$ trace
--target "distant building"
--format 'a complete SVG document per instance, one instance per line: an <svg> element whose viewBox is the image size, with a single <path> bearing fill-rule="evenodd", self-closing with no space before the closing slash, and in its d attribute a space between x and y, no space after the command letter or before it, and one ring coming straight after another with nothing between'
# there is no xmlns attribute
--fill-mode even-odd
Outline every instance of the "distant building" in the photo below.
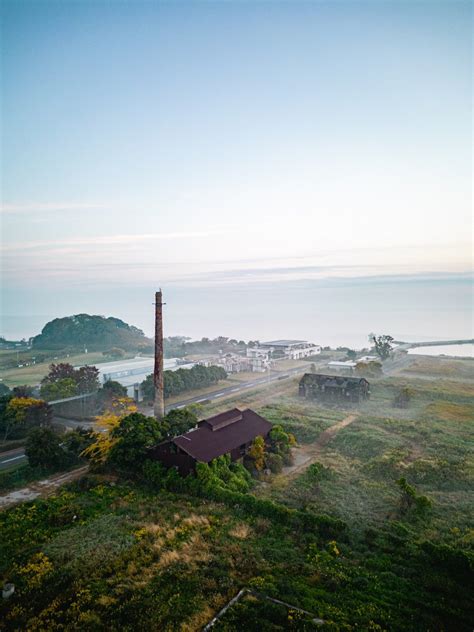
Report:
<svg viewBox="0 0 474 632"><path fill-rule="evenodd" d="M347 361L332 361L328 362L329 369L348 373L352 373L356 366L358 362L349 360Z"/></svg>
<svg viewBox="0 0 474 632"><path fill-rule="evenodd" d="M306 373L301 379L299 385L299 395L308 399L342 402L357 402L370 398L370 383L364 378L351 377Z"/></svg>
<svg viewBox="0 0 474 632"><path fill-rule="evenodd" d="M261 343L260 342L259 349L269 351L274 359L278 358L299 359L322 353L321 352L321 346L301 340L274 340Z"/></svg>
<svg viewBox="0 0 474 632"><path fill-rule="evenodd" d="M247 358L238 354L232 353L226 353L217 357L215 356L199 360L197 364L207 367L214 366L222 367L228 374L238 373L252 370L251 366Z"/></svg>
<svg viewBox="0 0 474 632"><path fill-rule="evenodd" d="M270 368L271 364L271 351L260 347L248 347L246 352L251 372L265 372Z"/></svg>
<svg viewBox="0 0 474 632"><path fill-rule="evenodd" d="M255 438L259 436L266 438L272 427L271 423L250 409L242 410L235 408L199 422L196 428L184 434L157 445L149 451L150 457L162 463L166 468L175 467L181 475L185 476L195 471L197 462L207 463L220 456L229 454L234 462L244 456Z"/></svg>

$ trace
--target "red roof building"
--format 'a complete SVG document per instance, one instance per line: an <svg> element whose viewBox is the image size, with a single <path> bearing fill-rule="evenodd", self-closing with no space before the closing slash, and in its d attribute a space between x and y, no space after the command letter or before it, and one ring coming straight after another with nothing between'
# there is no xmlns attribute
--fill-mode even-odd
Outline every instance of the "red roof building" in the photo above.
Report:
<svg viewBox="0 0 474 632"><path fill-rule="evenodd" d="M151 457L161 462L167 467L175 467L182 475L186 475L194 471L197 462L208 463L219 456L230 454L233 461L243 457L257 435L266 438L273 426L270 422L250 409L242 410L234 408L199 422L196 428L154 447L150 452Z"/></svg>

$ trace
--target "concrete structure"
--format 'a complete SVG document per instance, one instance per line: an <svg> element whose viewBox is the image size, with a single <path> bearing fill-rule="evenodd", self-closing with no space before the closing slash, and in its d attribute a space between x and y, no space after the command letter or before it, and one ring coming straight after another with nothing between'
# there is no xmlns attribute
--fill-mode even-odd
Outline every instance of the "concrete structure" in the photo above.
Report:
<svg viewBox="0 0 474 632"><path fill-rule="evenodd" d="M347 402L356 403L370 397L370 384L365 378L347 377L307 373L301 379L299 385L299 395L308 399L313 399L327 401Z"/></svg>
<svg viewBox="0 0 474 632"><path fill-rule="evenodd" d="M299 359L322 353L321 352L321 346L301 340L274 340L272 341L262 342L259 346L260 349L270 351L271 355L274 359L278 358Z"/></svg>
<svg viewBox="0 0 474 632"><path fill-rule="evenodd" d="M265 372L270 368L271 364L271 351L268 349L264 349L260 347L253 347L251 348L247 348L247 359L249 363L250 370L253 372Z"/></svg>
<svg viewBox="0 0 474 632"><path fill-rule="evenodd" d="M357 361L331 361L328 363L328 367L333 370L347 372L352 373L356 366Z"/></svg>
<svg viewBox="0 0 474 632"><path fill-rule="evenodd" d="M198 361L198 364L206 367L215 366L221 367L229 374L251 371L252 370L248 359L244 356L233 353L226 353L216 357L216 356L204 359Z"/></svg>

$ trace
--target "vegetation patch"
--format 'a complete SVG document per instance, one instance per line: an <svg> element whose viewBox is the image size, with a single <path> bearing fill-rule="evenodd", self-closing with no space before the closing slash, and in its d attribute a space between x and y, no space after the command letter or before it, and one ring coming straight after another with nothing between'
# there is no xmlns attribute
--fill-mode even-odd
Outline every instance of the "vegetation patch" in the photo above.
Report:
<svg viewBox="0 0 474 632"><path fill-rule="evenodd" d="M432 403L427 406L425 410L425 415L431 415L440 419L449 421L468 422L472 422L474 418L474 407L468 405L455 403L448 401L441 400Z"/></svg>

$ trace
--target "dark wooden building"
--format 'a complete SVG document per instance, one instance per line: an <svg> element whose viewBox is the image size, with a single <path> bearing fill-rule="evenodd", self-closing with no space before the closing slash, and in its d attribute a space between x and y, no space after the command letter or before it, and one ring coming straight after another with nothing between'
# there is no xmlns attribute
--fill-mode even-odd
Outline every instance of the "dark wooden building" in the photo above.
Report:
<svg viewBox="0 0 474 632"><path fill-rule="evenodd" d="M237 460L243 457L254 440L258 436L267 437L272 427L271 423L250 409L242 410L235 408L199 422L196 428L184 434L159 444L150 450L150 457L157 460L167 467L174 467L184 476L195 471L196 462L208 463L219 456L230 454L232 460Z"/></svg>
<svg viewBox="0 0 474 632"><path fill-rule="evenodd" d="M299 395L308 399L312 399L339 402L358 402L369 398L370 394L370 383L364 378L340 376L334 376L319 374L306 373L301 379L299 385Z"/></svg>

